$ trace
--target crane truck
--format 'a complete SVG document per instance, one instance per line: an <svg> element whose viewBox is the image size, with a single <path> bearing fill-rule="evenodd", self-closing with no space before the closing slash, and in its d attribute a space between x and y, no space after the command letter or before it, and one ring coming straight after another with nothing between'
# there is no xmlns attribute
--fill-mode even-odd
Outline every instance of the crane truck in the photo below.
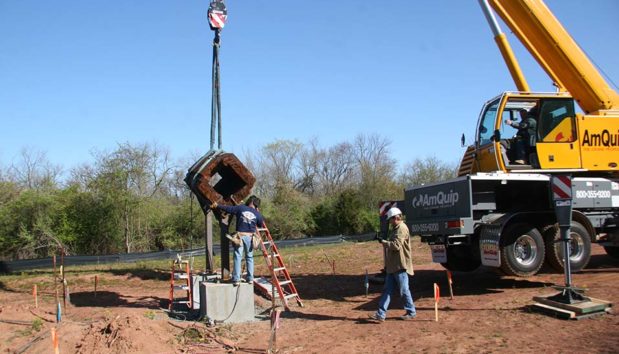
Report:
<svg viewBox="0 0 619 354"><path fill-rule="evenodd" d="M494 33L496 41L518 88L518 92L505 92L485 102L479 116L474 144L467 147L458 170L457 178L432 184L409 187L404 191L404 201L397 201L397 206L403 210L412 235L420 235L422 240L430 245L433 260L450 270L471 271L482 265L498 268L508 275L529 276L536 274L545 263L559 270L563 269L563 249L557 241L559 234L552 203L550 182L552 174L568 174L572 176L573 209L570 236L570 265L573 271L579 271L589 263L592 242L600 243L611 257L619 258L619 95L608 84L542 0L478 0ZM550 77L559 90L552 93L532 93L493 14L497 13ZM526 159L516 158L516 147L522 137L507 123L522 120L526 116L533 117L537 123L531 135L535 142L526 148ZM576 102L583 112L576 110Z"/></svg>

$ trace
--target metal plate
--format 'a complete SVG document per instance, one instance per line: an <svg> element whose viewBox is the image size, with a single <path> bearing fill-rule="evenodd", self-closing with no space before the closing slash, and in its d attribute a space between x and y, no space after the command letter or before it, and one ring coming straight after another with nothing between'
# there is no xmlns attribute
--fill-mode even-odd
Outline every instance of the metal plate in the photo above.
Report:
<svg viewBox="0 0 619 354"><path fill-rule="evenodd" d="M499 225L485 225L482 230L480 237L480 246L481 260L483 265L487 266L496 267L500 267L501 263L501 253L499 245L501 226Z"/></svg>
<svg viewBox="0 0 619 354"><path fill-rule="evenodd" d="M446 247L442 244L433 244L435 245L430 245L432 256L432 258L433 262L438 263L446 263L447 261Z"/></svg>

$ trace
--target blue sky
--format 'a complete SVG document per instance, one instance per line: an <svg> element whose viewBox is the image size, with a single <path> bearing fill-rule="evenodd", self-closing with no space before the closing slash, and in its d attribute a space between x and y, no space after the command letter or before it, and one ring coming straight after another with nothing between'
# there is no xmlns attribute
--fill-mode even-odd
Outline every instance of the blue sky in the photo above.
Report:
<svg viewBox="0 0 619 354"><path fill-rule="evenodd" d="M358 134L379 133L391 141L391 152L400 164L431 155L453 164L461 158L460 135L465 132L470 143L482 103L503 91L515 89L477 0L395 0L391 1L341 0L286 1L278 0L227 0L229 19L223 32L220 56L222 86L223 148L237 154L279 139L295 139L304 142L316 137L323 147L351 139ZM156 142L170 148L174 158L207 152L210 141L212 33L206 19L208 0L74 1L4 0L0 2L0 167L14 162L24 147L46 152L50 161L67 169L93 160L91 151L111 151L120 143ZM615 83L619 83L619 0L546 0L548 6L587 53ZM538 91L553 91L552 83L511 34L507 33L531 87Z"/></svg>

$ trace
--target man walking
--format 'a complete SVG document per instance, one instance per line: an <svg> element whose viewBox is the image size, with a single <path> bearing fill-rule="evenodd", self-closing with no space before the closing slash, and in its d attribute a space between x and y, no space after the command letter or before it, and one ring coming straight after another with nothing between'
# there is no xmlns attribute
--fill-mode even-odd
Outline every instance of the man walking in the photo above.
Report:
<svg viewBox="0 0 619 354"><path fill-rule="evenodd" d="M234 244L233 266L232 279L234 286L239 286L241 275L241 263L244 252L247 270L247 276L246 280L249 284L253 282L253 273L254 269L252 236L257 232L257 227L262 227L264 223L263 217L258 210L260 203L260 199L252 194L244 205L233 206L219 205L216 203L211 204L211 209L220 209L236 217L236 229L241 241L238 245Z"/></svg>
<svg viewBox="0 0 619 354"><path fill-rule="evenodd" d="M412 319L416 316L416 312L409 286L408 276L414 274L412 263L412 252L410 242L410 236L408 228L402 219L402 212L397 207L393 207L387 213L387 219L391 226L391 232L387 240L379 239L386 251L385 264L386 273L384 290L379 300L379 306L377 312L369 316L372 321L384 322L386 315L393 291L397 288L404 303L405 314L399 318L402 320L408 320Z"/></svg>

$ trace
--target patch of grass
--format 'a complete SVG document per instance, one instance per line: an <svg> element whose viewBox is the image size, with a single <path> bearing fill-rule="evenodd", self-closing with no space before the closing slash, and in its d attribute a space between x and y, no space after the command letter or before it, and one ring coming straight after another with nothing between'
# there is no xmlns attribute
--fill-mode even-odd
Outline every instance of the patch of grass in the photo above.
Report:
<svg viewBox="0 0 619 354"><path fill-rule="evenodd" d="M154 320L156 316L156 315L154 311L149 310L144 313L144 317L149 318L147 319Z"/></svg>
<svg viewBox="0 0 619 354"><path fill-rule="evenodd" d="M23 337L27 337L32 335L32 329L30 328L24 328L26 329L19 330L15 333L17 333L17 336Z"/></svg>
<svg viewBox="0 0 619 354"><path fill-rule="evenodd" d="M17 335L22 337L26 337L30 336L34 333L39 332L43 327L43 322L41 319L37 318L32 321L32 322L31 326L17 331Z"/></svg>
<svg viewBox="0 0 619 354"><path fill-rule="evenodd" d="M184 345L190 343L202 343L209 340L199 328L193 327L188 327L176 336L176 342Z"/></svg>
<svg viewBox="0 0 619 354"><path fill-rule="evenodd" d="M224 324L217 327L215 327L215 334L222 337L228 338L233 340L237 340L238 338L238 333L235 332L231 324Z"/></svg>
<svg viewBox="0 0 619 354"><path fill-rule="evenodd" d="M31 327L33 331L38 332L42 329L43 325L43 321L39 318L35 318L32 322L32 326Z"/></svg>

